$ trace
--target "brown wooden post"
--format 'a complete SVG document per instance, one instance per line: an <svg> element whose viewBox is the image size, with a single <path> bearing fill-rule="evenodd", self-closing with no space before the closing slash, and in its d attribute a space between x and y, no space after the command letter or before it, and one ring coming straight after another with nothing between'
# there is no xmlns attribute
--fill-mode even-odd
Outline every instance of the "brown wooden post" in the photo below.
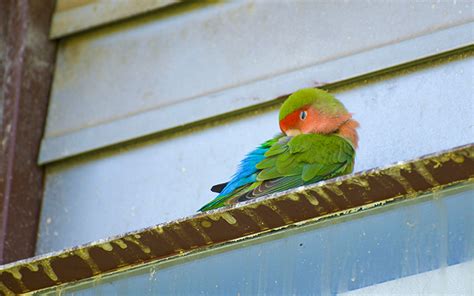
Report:
<svg viewBox="0 0 474 296"><path fill-rule="evenodd" d="M46 116L55 55L55 42L49 41L48 36L52 13L54 9L54 0L0 0L0 156L0 264L13 261L34 255L43 188L43 169L37 165L37 157Z"/></svg>

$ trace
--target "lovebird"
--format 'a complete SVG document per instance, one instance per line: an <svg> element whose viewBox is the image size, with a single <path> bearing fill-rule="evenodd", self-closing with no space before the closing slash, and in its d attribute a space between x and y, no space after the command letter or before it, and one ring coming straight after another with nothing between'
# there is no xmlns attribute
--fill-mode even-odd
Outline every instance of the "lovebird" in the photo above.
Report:
<svg viewBox="0 0 474 296"><path fill-rule="evenodd" d="M344 105L331 94L321 89L306 88L297 91L290 95L282 105L279 111L279 125L281 132L271 139L267 140L250 153L242 160L238 169L229 182L213 186L210 190L219 193L215 199L203 206L199 211L205 211L252 199L269 194L278 192L351 173L354 167L355 151L358 146L358 135L356 130L359 124L346 109Z"/></svg>

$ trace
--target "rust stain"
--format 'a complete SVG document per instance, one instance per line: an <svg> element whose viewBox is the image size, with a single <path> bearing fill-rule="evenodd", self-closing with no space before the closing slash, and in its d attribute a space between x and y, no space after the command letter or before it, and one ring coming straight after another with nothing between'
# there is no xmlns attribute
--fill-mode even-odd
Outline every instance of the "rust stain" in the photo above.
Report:
<svg viewBox="0 0 474 296"><path fill-rule="evenodd" d="M263 198L250 202L196 215L187 219L160 225L115 239L64 251L46 257L34 258L21 262L0 267L0 293L8 295L30 292L88 278L99 277L106 273L132 268L140 264L184 255L196 249L228 243L257 236L267 232L305 224L368 209L397 201L415 197L427 192L433 192L454 184L465 182L474 182L474 143L465 146L405 163L397 164L387 168L371 170L354 175L342 177L292 191Z"/></svg>

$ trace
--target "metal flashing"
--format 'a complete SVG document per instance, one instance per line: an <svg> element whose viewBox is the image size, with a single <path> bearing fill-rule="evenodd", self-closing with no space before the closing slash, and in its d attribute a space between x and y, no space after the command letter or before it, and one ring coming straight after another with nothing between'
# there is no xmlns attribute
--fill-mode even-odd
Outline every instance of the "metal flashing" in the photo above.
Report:
<svg viewBox="0 0 474 296"><path fill-rule="evenodd" d="M9 295L36 291L139 266L143 264L165 260L259 236L267 233L329 220L333 217L344 216L355 212L364 211L401 201L415 200L424 193L433 192L455 185L474 182L474 143L413 160L334 179L272 195L233 206L211 211L81 246L29 259L6 265L0 266L0 292Z"/></svg>

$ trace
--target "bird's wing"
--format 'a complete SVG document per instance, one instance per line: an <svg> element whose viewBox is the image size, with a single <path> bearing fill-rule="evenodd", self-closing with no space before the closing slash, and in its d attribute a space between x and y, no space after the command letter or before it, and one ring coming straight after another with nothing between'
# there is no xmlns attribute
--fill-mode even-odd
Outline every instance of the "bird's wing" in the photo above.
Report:
<svg viewBox="0 0 474 296"><path fill-rule="evenodd" d="M205 206L200 210L207 210L277 192L346 174L352 171L355 153L354 148L347 140L337 135L304 134L293 137L279 137L262 156L261 160L255 164L252 170L252 177L246 180L244 184L236 183L234 188L230 191L223 191L210 203Z"/></svg>
<svg viewBox="0 0 474 296"><path fill-rule="evenodd" d="M283 134L278 134L274 137L264 142L255 149L246 155L246 156L241 162L236 173L232 177L230 181L225 183L214 185L210 190L214 192L221 193L216 198L201 208L200 211L208 210L222 206L220 203L233 193L235 193L237 189L243 186L254 183L256 180L256 175L259 171L256 167L257 163L258 163L265 158L264 154L281 138L283 137Z"/></svg>
<svg viewBox="0 0 474 296"><path fill-rule="evenodd" d="M265 155L267 157L255 166L261 171L257 175L257 181L253 184L252 188L228 200L228 203L238 202L251 199L265 195L290 189L303 185L310 184L352 172L354 163L355 151L351 144L345 139L337 135L304 134L294 137L285 144L278 143L271 147Z"/></svg>

